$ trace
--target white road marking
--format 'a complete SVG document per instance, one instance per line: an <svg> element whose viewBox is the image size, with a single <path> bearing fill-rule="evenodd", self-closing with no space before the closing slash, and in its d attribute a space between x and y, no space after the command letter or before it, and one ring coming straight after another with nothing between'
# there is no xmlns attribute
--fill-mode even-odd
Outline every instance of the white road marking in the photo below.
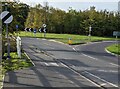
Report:
<svg viewBox="0 0 120 89"><path fill-rule="evenodd" d="M41 62L41 64L43 64L47 66L60 66L56 63L50 62L51 63Z"/></svg>
<svg viewBox="0 0 120 89"><path fill-rule="evenodd" d="M87 55L83 53L81 54L87 57L91 58L95 60L99 60L98 59Z"/></svg>
<svg viewBox="0 0 120 89"><path fill-rule="evenodd" d="M66 65L62 63L62 65L71 70L75 73L79 75L80 76L93 84L98 87L102 87L101 86L95 83L89 79L84 76L73 70L69 67Z"/></svg>
<svg viewBox="0 0 120 89"><path fill-rule="evenodd" d="M67 45L62 42L54 40L48 40L50 41L62 44Z"/></svg>
<svg viewBox="0 0 120 89"><path fill-rule="evenodd" d="M114 41L101 41L99 42L90 42L85 44L77 45L74 47L76 48L80 46L91 45L92 44L96 44L104 42L116 42Z"/></svg>
<svg viewBox="0 0 120 89"><path fill-rule="evenodd" d="M107 81L91 73L86 71L83 71L90 75L98 79L104 81L102 82L106 82L106 83L115 87L119 87L118 86Z"/></svg>
<svg viewBox="0 0 120 89"><path fill-rule="evenodd" d="M113 53L109 51L105 48L105 51L110 54L115 56L119 56L118 55Z"/></svg>
<svg viewBox="0 0 120 89"><path fill-rule="evenodd" d="M73 48L74 51L77 51L75 50L77 49Z"/></svg>
<svg viewBox="0 0 120 89"><path fill-rule="evenodd" d="M102 72L106 72L109 73L107 72L114 73L118 73L118 71L110 70L103 70L101 69L97 71Z"/></svg>
<svg viewBox="0 0 120 89"><path fill-rule="evenodd" d="M44 40L48 40L46 39L41 39Z"/></svg>
<svg viewBox="0 0 120 89"><path fill-rule="evenodd" d="M102 86L108 85L105 83L101 83L103 84L99 84Z"/></svg>
<svg viewBox="0 0 120 89"><path fill-rule="evenodd" d="M56 63L49 63L50 66L60 66Z"/></svg>
<svg viewBox="0 0 120 89"><path fill-rule="evenodd" d="M53 40L49 40L47 41L52 41L58 43L68 46L71 48L73 47L69 45L59 41Z"/></svg>
<svg viewBox="0 0 120 89"><path fill-rule="evenodd" d="M33 65L34 66L35 66L34 62L33 62L26 52L24 52L24 53Z"/></svg>
<svg viewBox="0 0 120 89"><path fill-rule="evenodd" d="M120 66L118 65L113 63L109 63L109 64L114 66L116 67Z"/></svg>

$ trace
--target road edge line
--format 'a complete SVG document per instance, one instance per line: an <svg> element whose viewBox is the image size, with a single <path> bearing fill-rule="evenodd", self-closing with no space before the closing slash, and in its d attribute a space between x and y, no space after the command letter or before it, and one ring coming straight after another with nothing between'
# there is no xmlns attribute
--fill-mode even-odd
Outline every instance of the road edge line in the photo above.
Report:
<svg viewBox="0 0 120 89"><path fill-rule="evenodd" d="M30 61L33 65L34 66L35 66L34 62L33 62L26 52L23 53L26 55L26 56Z"/></svg>
<svg viewBox="0 0 120 89"><path fill-rule="evenodd" d="M105 51L110 54L115 56L119 56L119 55L111 52L106 49L108 48L105 48Z"/></svg>
<svg viewBox="0 0 120 89"><path fill-rule="evenodd" d="M76 71L72 68L71 68L67 65L60 61L64 66L72 71L80 76L84 79L85 79L94 85L100 88L102 88L102 86L101 86L90 79L84 76Z"/></svg>

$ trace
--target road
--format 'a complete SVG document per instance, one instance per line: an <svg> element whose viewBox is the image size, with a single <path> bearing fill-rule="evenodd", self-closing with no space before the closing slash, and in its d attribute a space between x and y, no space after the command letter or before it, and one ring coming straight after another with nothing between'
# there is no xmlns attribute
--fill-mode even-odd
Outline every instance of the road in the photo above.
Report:
<svg viewBox="0 0 120 89"><path fill-rule="evenodd" d="M118 89L118 59L117 57L107 53L104 49L107 46L116 42L104 42L96 43L94 44L90 43L86 45L81 45L73 46L53 41L55 40L50 40L34 38L22 38L22 42L23 48L24 50L33 62L34 66L34 67L27 69L23 70L19 70L11 73L6 74L4 87L5 86L11 87L19 87L24 86L24 87L28 86L53 87L80 87L84 89L85 87L90 89L90 87L104 88L108 88Z"/></svg>
<svg viewBox="0 0 120 89"><path fill-rule="evenodd" d="M53 58L57 61L64 64L67 68L71 70L75 73L81 75L85 77L85 79L89 79L93 81L95 83L101 86L108 87L118 87L118 59L117 57L107 53L104 49L107 46L116 42L102 42L94 44L91 44L79 46L71 46L55 42L53 40L49 40L49 41L45 39L23 38L23 44L27 46L29 46L30 49L33 49L39 52L42 51L47 55L48 55ZM50 64L46 62L45 64L49 66ZM65 73L66 75L69 73ZM30 57L32 57L31 54ZM71 81L74 82L76 81ZM34 59L33 57L32 59ZM79 82L81 82L80 80Z"/></svg>

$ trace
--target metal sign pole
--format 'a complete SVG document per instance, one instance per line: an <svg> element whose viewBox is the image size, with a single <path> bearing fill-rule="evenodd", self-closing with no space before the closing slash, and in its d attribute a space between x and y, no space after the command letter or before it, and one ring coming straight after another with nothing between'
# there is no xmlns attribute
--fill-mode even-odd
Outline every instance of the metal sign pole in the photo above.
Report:
<svg viewBox="0 0 120 89"><path fill-rule="evenodd" d="M10 42L8 34L8 24L6 22L6 29L7 41L8 45L7 46L7 58L10 59Z"/></svg>
<svg viewBox="0 0 120 89"><path fill-rule="evenodd" d="M118 38L116 34L116 47L117 45L117 38Z"/></svg>
<svg viewBox="0 0 120 89"><path fill-rule="evenodd" d="M16 33L18 37L18 25L16 25Z"/></svg>
<svg viewBox="0 0 120 89"><path fill-rule="evenodd" d="M44 39L46 36L46 30L44 26Z"/></svg>

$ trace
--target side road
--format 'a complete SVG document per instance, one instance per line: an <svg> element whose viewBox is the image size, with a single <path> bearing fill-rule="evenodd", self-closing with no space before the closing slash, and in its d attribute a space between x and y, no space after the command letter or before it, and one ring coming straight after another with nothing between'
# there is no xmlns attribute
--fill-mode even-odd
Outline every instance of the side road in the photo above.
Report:
<svg viewBox="0 0 120 89"><path fill-rule="evenodd" d="M54 59L44 54L37 50L36 50L35 46L31 46L23 44L23 47L26 52L31 59L35 65L34 67L22 69L20 70L13 71L6 73L6 75L4 81L3 89L7 89L9 88L13 89L13 87L18 87L22 89L27 89L27 88L31 89L36 89L42 87L82 87L78 89L89 87L98 87L98 86L92 83L81 76L72 71L63 64L54 60Z"/></svg>

